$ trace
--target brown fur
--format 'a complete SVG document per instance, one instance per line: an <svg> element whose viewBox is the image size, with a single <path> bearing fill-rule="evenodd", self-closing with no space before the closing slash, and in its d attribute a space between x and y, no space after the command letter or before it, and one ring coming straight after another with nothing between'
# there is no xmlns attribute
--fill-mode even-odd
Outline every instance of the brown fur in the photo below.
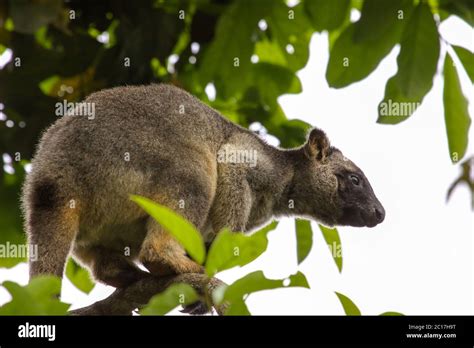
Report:
<svg viewBox="0 0 474 348"><path fill-rule="evenodd" d="M270 146L253 133L231 122L183 90L167 85L121 87L97 92L87 98L86 102L95 104L95 118L90 120L83 116L63 116L44 133L33 161L33 169L24 186L23 199L29 241L39 245L39 261L30 263L30 276L46 273L62 276L65 260L70 251L79 262L88 267L99 281L120 287L148 275L134 264L138 260L152 273L159 275L202 271L202 267L187 258L182 247L129 198L130 194L143 195L175 210L192 222L202 233L208 244L224 226L236 231L249 232L277 216L303 216L331 225L373 222L373 207L380 205L368 184L358 193L347 188L344 192L339 190L347 185L347 176L342 172L364 174L339 151L331 147L325 133L316 129L309 134L308 142L300 148L284 150ZM257 155L256 165L218 161L219 155L223 151L254 151ZM345 201L358 213L349 214ZM124 160L127 153L131 160Z"/></svg>

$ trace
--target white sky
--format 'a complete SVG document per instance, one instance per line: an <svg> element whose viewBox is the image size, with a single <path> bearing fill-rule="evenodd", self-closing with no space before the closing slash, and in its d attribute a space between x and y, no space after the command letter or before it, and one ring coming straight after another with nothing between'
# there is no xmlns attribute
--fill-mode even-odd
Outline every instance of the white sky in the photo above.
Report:
<svg viewBox="0 0 474 348"><path fill-rule="evenodd" d="M395 126L377 124L377 105L382 100L386 80L396 72L396 57L400 48L395 48L374 73L361 82L339 90L329 88L324 77L328 56L326 35L315 34L311 42L311 55L307 66L298 74L303 84L303 93L279 98L281 105L289 118L299 118L325 130L333 144L363 169L386 210L386 218L383 224L371 229L345 227L339 228L342 242L344 267L340 275L315 222L313 223L314 241L310 256L297 268L294 223L292 219L283 219L277 229L269 234L269 248L259 259L243 268L226 271L220 274L220 278L229 283L250 272L262 269L269 278L284 278L300 269L307 277L312 289L285 289L261 292L251 295L246 301L252 314L345 314L333 291L342 292L354 301L364 314L376 315L386 311L397 311L407 314L473 314L473 215L470 209L470 196L467 187L459 187L447 205L445 199L447 189L459 173L459 167L451 164L448 153L442 101L443 78L437 74L432 91L426 96L422 105L410 119L403 123ZM441 25L441 32L448 41L474 50L472 27L452 16ZM66 281L63 287L63 301L72 303L74 308L82 307L107 296L114 288L99 285L87 296ZM27 284L27 265L22 264L10 270L0 269L0 282L7 279ZM473 88L466 74L459 71L464 92L470 101L470 114L474 115ZM9 294L0 287L0 304L9 301ZM473 154L472 142L467 153Z"/></svg>

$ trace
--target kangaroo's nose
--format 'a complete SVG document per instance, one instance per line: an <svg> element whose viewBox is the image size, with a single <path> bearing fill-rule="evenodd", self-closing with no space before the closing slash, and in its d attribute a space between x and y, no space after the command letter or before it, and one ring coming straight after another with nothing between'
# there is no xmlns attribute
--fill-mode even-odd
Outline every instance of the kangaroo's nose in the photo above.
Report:
<svg viewBox="0 0 474 348"><path fill-rule="evenodd" d="M375 216L378 223L380 223L384 220L385 216L385 211L383 207L378 207L376 208L375 209Z"/></svg>

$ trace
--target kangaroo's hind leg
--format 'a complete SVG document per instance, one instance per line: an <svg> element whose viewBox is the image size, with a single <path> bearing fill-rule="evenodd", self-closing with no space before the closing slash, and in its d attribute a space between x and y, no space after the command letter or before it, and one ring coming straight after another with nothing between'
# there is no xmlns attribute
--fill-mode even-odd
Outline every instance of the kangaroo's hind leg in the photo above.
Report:
<svg viewBox="0 0 474 348"><path fill-rule="evenodd" d="M88 266L94 278L99 282L118 288L123 288L139 280L150 276L150 273L141 270L133 261L130 257L125 255L124 253L101 246L96 246L89 248L75 248L74 253L75 257L82 263Z"/></svg>

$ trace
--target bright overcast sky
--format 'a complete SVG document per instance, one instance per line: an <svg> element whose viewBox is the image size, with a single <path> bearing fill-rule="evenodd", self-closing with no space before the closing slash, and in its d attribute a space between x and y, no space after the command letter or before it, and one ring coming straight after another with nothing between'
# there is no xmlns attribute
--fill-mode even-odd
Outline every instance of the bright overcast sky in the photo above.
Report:
<svg viewBox="0 0 474 348"><path fill-rule="evenodd" d="M385 222L373 229L345 227L339 228L343 250L343 272L339 273L317 226L313 222L314 242L312 251L299 268L307 277L312 289L285 289L252 294L247 302L252 314L344 314L334 291L341 292L353 300L364 314L379 314L386 311L397 311L407 314L473 314L473 217L468 189L464 187L457 189L449 202L445 203L446 190L459 173L459 167L451 164L448 153L442 101L443 81L441 75L436 76L433 88L415 114L404 123L393 126L376 124L377 106L382 99L386 80L396 72L397 46L368 79L340 90L329 89L324 76L328 57L327 36L315 34L311 42L311 54L308 64L299 74L303 87L303 93L281 97L280 102L288 117L302 119L325 130L333 144L363 169L386 210ZM276 230L269 234L269 249L257 260L244 268L225 271L219 277L229 283L254 270L263 269L267 277L283 278L297 271L294 223L292 219L283 219ZM448 41L473 50L473 31L467 24L454 17L442 23L441 31ZM99 285L88 295L83 294L66 281L63 287L63 300L78 308L107 296L114 288ZM0 281L10 279L23 284L27 282L27 265L23 264L9 270L0 270ZM459 72L465 95L470 98L470 114L474 116L473 103L473 88L465 72ZM0 289L0 305L10 299L4 289ZM473 131L468 153L473 154Z"/></svg>

